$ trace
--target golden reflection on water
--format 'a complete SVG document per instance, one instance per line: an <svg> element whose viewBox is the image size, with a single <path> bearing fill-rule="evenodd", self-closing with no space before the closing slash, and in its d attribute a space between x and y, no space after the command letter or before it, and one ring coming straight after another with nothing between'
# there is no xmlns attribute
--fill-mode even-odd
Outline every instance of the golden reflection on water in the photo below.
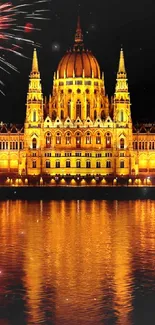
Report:
<svg viewBox="0 0 155 325"><path fill-rule="evenodd" d="M65 324L69 325L76 324L85 325L90 324L123 324L128 325L132 324L133 303L135 286L135 271L143 270L147 278L147 272L151 273L150 282L155 280L155 262L151 255L155 253L155 201L131 201L125 202L111 201L55 201L47 202L7 201L0 203L0 259L1 263L0 270L0 284L4 298L7 292L7 299L1 299L6 310L10 302L8 296L12 294L16 297L17 291L23 301L21 313L28 324ZM4 313L4 321L7 318ZM20 324L17 319L16 325Z"/></svg>

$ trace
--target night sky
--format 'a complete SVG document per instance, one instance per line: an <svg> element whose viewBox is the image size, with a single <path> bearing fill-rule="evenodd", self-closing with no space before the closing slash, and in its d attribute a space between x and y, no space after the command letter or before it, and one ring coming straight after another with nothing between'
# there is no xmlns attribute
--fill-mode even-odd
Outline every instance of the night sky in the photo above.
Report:
<svg viewBox="0 0 155 325"><path fill-rule="evenodd" d="M36 26L41 28L41 31L37 32L28 33L28 37L41 44L41 48L38 49L39 64L44 95L48 95L52 90L53 75L61 58L67 49L73 45L75 31L78 13L80 10L81 23L84 36L84 43L86 48L90 49L97 59L100 65L101 70L105 72L105 80L106 92L109 96L113 95L118 65L120 46L123 45L125 57L125 60L132 106L131 106L133 122L149 122L147 121L155 122L155 105L154 101L155 85L155 6L151 0L134 0L126 1L110 0L106 1L102 0L84 0L80 2L75 0L53 0L48 6L49 11L46 15L50 19L47 21L38 21ZM5 97L0 94L0 120L5 122L24 123L26 97L28 86L28 78L31 67L31 60L33 48L27 45L24 48L24 53L29 59L20 58L12 54L7 57L19 70L21 73L11 72L11 75L2 75L5 86L4 90L6 95ZM14 5L17 1L12 1Z"/></svg>

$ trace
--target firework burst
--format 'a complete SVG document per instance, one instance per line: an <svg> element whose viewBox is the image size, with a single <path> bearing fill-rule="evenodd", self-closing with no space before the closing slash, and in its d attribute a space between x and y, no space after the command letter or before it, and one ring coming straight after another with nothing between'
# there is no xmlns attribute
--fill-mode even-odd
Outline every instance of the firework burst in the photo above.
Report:
<svg viewBox="0 0 155 325"><path fill-rule="evenodd" d="M11 52L19 56L25 57L22 51L23 49L19 42L22 44L23 42L34 46L39 46L39 44L35 44L33 40L31 40L28 36L29 33L35 30L41 30L37 26L36 21L48 19L45 13L49 10L42 7L51 0L40 0L29 3L24 2L24 0L20 0L17 5L14 5L10 2L2 1L0 0L0 70L6 72L4 73L10 74L11 70L18 71L18 69L5 58L5 52ZM0 76L0 86L4 86L4 84ZM0 87L0 93L5 94Z"/></svg>

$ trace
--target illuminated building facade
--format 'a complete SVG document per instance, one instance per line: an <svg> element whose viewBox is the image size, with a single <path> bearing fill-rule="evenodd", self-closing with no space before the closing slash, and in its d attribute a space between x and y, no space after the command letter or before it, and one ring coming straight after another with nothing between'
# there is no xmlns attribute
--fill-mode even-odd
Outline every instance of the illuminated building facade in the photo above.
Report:
<svg viewBox="0 0 155 325"><path fill-rule="evenodd" d="M85 49L83 42L83 37L79 19L78 22L73 49L68 51L61 60L54 77L52 94L49 96L49 100L43 98L42 88L38 63L37 52L34 50L27 97L27 106L25 123L23 127L1 125L0 134L0 173L8 176L14 174L25 177L32 176L36 176L54 178L81 178L98 177L102 179L108 175L116 179L120 176L135 178L138 176L147 177L148 183L150 176L155 175L155 129L152 125L144 126L136 130L132 123L130 105L130 95L128 90L127 77L124 60L124 54L121 48L114 98L110 103L105 91L104 75L100 70L99 64L91 52Z"/></svg>

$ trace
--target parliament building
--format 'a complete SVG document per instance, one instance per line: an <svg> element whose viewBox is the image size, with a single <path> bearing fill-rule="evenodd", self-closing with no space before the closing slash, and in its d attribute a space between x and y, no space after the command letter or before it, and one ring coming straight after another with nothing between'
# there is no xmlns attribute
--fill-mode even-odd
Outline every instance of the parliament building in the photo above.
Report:
<svg viewBox="0 0 155 325"><path fill-rule="evenodd" d="M130 94L128 90L127 75L125 67L123 48L121 48L114 96L110 103L106 94L104 76L96 59L90 50L85 50L79 18L78 21L74 45L62 58L54 75L52 92L48 99L43 97L41 81L36 48L34 50L32 64L32 69L30 73L26 107L26 116L24 126L20 128L14 124L10 126L1 122L0 131L0 177L5 179L5 182L9 184L14 182L27 184L33 179L39 180L40 184L82 184L105 184L109 178L115 185L118 179L127 179L128 184L150 184L155 174L155 127L151 125L143 125L137 129L132 125L131 113Z"/></svg>

